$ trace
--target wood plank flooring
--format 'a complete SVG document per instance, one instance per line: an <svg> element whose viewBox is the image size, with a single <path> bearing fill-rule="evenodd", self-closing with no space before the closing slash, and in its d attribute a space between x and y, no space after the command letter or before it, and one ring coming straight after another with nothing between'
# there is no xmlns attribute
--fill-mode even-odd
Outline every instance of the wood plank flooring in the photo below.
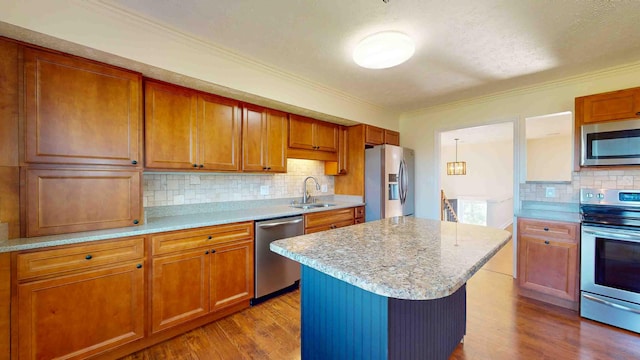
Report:
<svg viewBox="0 0 640 360"><path fill-rule="evenodd" d="M482 359L502 360L500 359L640 359L640 335L581 318L575 312L522 297L517 296L516 282L511 276L492 271L481 269L468 283L467 333L464 343L458 346L451 358L455 360ZM289 360L300 359L300 329L299 290L284 295L124 358L125 360L146 359L266 359Z"/></svg>

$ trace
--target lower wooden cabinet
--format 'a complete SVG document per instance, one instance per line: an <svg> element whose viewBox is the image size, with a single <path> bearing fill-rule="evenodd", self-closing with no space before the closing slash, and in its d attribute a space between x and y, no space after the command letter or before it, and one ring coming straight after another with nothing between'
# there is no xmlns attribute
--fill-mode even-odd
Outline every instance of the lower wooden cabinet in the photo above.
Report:
<svg viewBox="0 0 640 360"><path fill-rule="evenodd" d="M518 218L518 281L521 294L557 305L577 310L579 297L578 271L579 267L579 224L563 222Z"/></svg>
<svg viewBox="0 0 640 360"><path fill-rule="evenodd" d="M53 250L59 257L53 257L50 261L57 270L48 272L38 277L25 276L28 280L18 282L16 289L15 317L11 326L16 328L17 338L13 339L13 357L21 359L78 359L97 354L144 337L145 319L145 267L144 257L122 261L115 259L110 263L88 268L78 266L76 270L61 263L92 262L94 254L91 248L85 246L87 252L78 252L75 246ZM101 242L100 245L111 244L117 249L120 239L107 242ZM22 256L29 256L35 252L17 253L17 263ZM133 239L142 247L144 239ZM43 249L42 255L55 254ZM62 253L65 249L69 252L68 256Z"/></svg>
<svg viewBox="0 0 640 360"><path fill-rule="evenodd" d="M355 217L354 214L354 208L347 208L345 209L341 209L305 214L304 218L305 228L305 234L309 234L322 231L348 226L353 225Z"/></svg>
<svg viewBox="0 0 640 360"><path fill-rule="evenodd" d="M365 207L363 206L359 206L354 209L355 215L354 224L358 224L366 222L365 221Z"/></svg>
<svg viewBox="0 0 640 360"><path fill-rule="evenodd" d="M163 249L162 244L190 243L196 245L190 248L173 247L175 251L167 254L152 257L151 318L151 332L155 333L243 302L248 302L253 296L253 258L254 254L253 237L253 222L241 223L160 234L151 237L153 249Z"/></svg>

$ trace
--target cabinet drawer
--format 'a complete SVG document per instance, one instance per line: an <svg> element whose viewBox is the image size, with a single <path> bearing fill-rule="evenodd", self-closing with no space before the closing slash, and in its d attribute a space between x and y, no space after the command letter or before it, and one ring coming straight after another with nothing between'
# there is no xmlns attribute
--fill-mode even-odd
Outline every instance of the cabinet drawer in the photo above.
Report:
<svg viewBox="0 0 640 360"><path fill-rule="evenodd" d="M253 222L237 223L201 228L193 230L179 231L152 236L152 255L164 254L222 243L240 240L253 240Z"/></svg>
<svg viewBox="0 0 640 360"><path fill-rule="evenodd" d="M364 220L364 218L355 218L354 220L354 224L358 224L366 222Z"/></svg>
<svg viewBox="0 0 640 360"><path fill-rule="evenodd" d="M355 217L356 219L360 218L364 218L365 214L365 208L364 206L360 206L355 208Z"/></svg>
<svg viewBox="0 0 640 360"><path fill-rule="evenodd" d="M86 244L58 249L35 251L17 254L17 280L23 280L48 275L87 269L129 261L140 260L144 257L144 237L140 237L90 244Z"/></svg>
<svg viewBox="0 0 640 360"><path fill-rule="evenodd" d="M337 222L327 225L319 226L305 229L305 234L310 234L323 231L339 228L353 225L353 220L347 220L345 221Z"/></svg>
<svg viewBox="0 0 640 360"><path fill-rule="evenodd" d="M572 242L577 242L578 224L558 222L543 220L519 219L518 222L518 231L520 234L540 237L548 237L559 240L568 240Z"/></svg>
<svg viewBox="0 0 640 360"><path fill-rule="evenodd" d="M354 216L354 209L352 208L345 209L335 210L309 214L305 215L305 228L309 228L321 226L325 226L338 223L338 222L349 221L353 222Z"/></svg>

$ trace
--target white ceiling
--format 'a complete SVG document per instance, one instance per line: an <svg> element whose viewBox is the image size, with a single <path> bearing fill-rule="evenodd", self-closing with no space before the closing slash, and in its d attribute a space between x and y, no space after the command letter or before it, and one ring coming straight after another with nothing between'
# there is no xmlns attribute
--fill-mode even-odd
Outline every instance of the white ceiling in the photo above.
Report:
<svg viewBox="0 0 640 360"><path fill-rule="evenodd" d="M391 0L386 4L379 0L214 0L103 0L149 19L198 38L247 58L324 86L347 93L368 102L399 111L404 111L557 79L640 60L640 0ZM359 69L351 60L351 51L360 39L382 30L394 30L407 33L416 41L416 55L398 67L382 70Z"/></svg>
<svg viewBox="0 0 640 360"><path fill-rule="evenodd" d="M454 146L456 137L458 140L459 145L467 144L490 143L505 141L512 141L514 131L512 122L505 122L507 123L502 123L466 128L449 131L441 133L441 146Z"/></svg>

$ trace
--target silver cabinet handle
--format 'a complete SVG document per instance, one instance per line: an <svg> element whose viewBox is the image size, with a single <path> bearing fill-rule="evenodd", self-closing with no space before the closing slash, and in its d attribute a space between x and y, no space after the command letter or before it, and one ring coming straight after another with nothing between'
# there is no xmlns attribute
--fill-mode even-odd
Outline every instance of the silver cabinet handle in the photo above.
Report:
<svg viewBox="0 0 640 360"><path fill-rule="evenodd" d="M582 294L583 297L589 300L591 300L599 303L605 305L621 310L630 312L638 314L640 314L640 310L633 309L625 306L614 303L601 299L585 294Z"/></svg>
<svg viewBox="0 0 640 360"><path fill-rule="evenodd" d="M301 219L297 219L295 220L280 222L265 224L259 224L259 227L262 228L270 228L283 225L294 224L299 223L303 220Z"/></svg>

